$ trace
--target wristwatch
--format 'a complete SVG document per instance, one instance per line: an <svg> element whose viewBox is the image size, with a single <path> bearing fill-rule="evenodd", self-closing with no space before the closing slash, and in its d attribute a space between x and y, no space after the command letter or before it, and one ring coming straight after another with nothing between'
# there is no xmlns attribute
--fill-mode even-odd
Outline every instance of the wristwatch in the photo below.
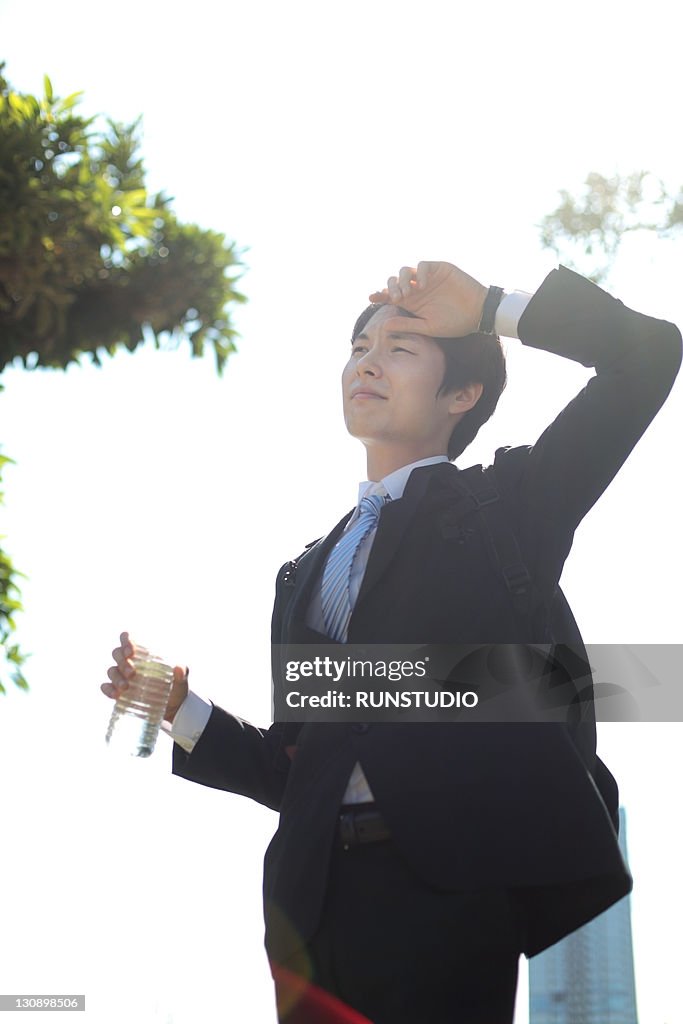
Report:
<svg viewBox="0 0 683 1024"><path fill-rule="evenodd" d="M480 321L478 328L478 333L493 335L496 333L495 328L495 320L496 312L504 294L504 288L497 286L490 286L485 300Z"/></svg>

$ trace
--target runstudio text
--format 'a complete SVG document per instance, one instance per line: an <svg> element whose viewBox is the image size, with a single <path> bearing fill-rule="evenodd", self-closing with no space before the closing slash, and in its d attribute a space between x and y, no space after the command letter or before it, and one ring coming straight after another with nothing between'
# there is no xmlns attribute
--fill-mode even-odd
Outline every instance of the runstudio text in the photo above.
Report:
<svg viewBox="0 0 683 1024"><path fill-rule="evenodd" d="M351 694L329 689L325 694L309 695L294 691L287 693L286 700L287 705L292 708L310 707L315 708L384 708L388 707L437 708L474 708L478 703L478 695L471 691L460 692L400 691L385 691L373 692L357 691Z"/></svg>

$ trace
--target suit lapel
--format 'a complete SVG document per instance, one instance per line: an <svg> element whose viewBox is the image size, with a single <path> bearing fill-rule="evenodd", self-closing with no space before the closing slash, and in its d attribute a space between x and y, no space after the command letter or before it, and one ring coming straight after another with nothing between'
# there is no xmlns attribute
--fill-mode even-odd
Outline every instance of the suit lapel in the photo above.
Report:
<svg viewBox="0 0 683 1024"><path fill-rule="evenodd" d="M343 531L354 510L350 510L327 535L308 548L297 562L296 571L293 582L294 592L292 596L287 615L290 631L292 623L301 623L305 620L311 596L313 585L322 570L327 556Z"/></svg>
<svg viewBox="0 0 683 1024"><path fill-rule="evenodd" d="M402 498L388 503L382 510L378 528L356 605L361 605L366 594L374 587L393 559L419 507L434 493L436 501L452 500L457 468L449 463L440 463L418 468L411 473ZM314 544L298 559L292 585L294 591L286 614L288 635L303 635L309 631L303 629L314 583L318 580L330 551L341 535L354 510L350 510L329 533Z"/></svg>
<svg viewBox="0 0 683 1024"><path fill-rule="evenodd" d="M447 482L457 470L450 463L439 463L434 465L416 468L410 475L402 498L388 503L382 510L378 527L357 601L356 608L361 604L365 596L377 583L396 555L404 536L414 517L418 508L425 499L429 490L440 482Z"/></svg>

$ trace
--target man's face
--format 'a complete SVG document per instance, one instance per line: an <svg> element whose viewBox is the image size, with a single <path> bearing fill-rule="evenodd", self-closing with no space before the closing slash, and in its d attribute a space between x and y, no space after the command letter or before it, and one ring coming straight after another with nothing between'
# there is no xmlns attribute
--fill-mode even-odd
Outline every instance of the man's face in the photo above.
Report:
<svg viewBox="0 0 683 1024"><path fill-rule="evenodd" d="M404 450L415 459L446 452L448 439L457 419L453 413L454 395L437 395L445 373L445 355L432 338L415 334L387 334L383 325L389 319L401 314L396 306L383 305L373 316L353 343L351 355L342 375L344 417L349 433L369 446L385 446Z"/></svg>

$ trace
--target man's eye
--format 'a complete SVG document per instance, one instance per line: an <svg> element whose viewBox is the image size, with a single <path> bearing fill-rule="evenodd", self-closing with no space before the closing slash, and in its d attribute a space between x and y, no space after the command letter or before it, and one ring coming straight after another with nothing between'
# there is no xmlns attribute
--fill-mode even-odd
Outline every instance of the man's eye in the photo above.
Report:
<svg viewBox="0 0 683 1024"><path fill-rule="evenodd" d="M398 346L394 346L393 351L396 351L405 352L409 354L414 354L412 351L402 347Z"/></svg>
<svg viewBox="0 0 683 1024"><path fill-rule="evenodd" d="M352 354L354 354L359 351L366 348L362 345L357 345L352 348Z"/></svg>

